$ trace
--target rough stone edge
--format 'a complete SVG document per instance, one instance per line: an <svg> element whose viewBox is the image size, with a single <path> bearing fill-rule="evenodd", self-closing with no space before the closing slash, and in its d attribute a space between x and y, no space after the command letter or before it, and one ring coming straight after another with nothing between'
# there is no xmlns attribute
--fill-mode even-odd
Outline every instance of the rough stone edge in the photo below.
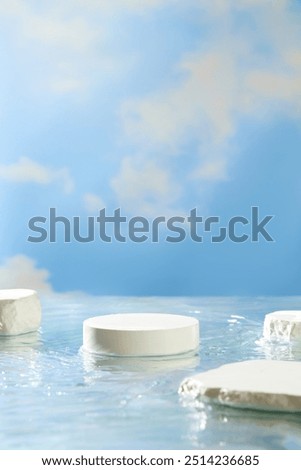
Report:
<svg viewBox="0 0 301 470"><path fill-rule="evenodd" d="M189 397L194 400L208 402L232 407L265 411L286 412L291 413L296 412L301 413L301 396L296 395L260 392L239 391L231 390L222 387L208 388L205 386L198 380L192 377L185 379L180 385L178 392L180 394Z"/></svg>

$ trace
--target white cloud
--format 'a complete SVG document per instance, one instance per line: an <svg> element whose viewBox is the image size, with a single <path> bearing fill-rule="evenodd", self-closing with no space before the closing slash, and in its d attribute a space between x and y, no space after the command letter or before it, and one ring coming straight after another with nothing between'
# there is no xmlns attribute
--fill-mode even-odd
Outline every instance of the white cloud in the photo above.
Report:
<svg viewBox="0 0 301 470"><path fill-rule="evenodd" d="M118 203L122 208L138 215L156 216L161 214L166 215L172 205L179 196L180 189L172 180L171 176L167 170L157 165L154 161L148 160L143 160L133 157L126 157L122 160L120 171L111 181L111 185L116 195Z"/></svg>
<svg viewBox="0 0 301 470"><path fill-rule="evenodd" d="M61 96L87 90L93 82L99 91L104 77L111 77L121 70L124 75L132 59L131 52L118 56L118 45L112 36L119 24L115 19L127 12L132 14L150 12L162 8L190 8L193 4L194 22L199 11L201 43L192 53L186 53L174 68L175 74L172 83L143 97L131 97L120 109L125 133L135 148L131 151L140 158L122 158L121 168L112 179L112 187L118 200L134 208L138 203L150 211L163 200L164 207L177 205L177 198L184 194L187 184L201 185L206 181L212 184L231 176L232 142L238 131L241 120L246 117L256 120L273 119L275 112L298 114L301 108L301 46L300 15L295 15L290 0L269 1L257 0L191 0L184 2L177 0L74 0L43 2L25 2L21 0L0 0L0 16L9 19L12 33L9 49L18 48L10 55L17 56L20 48L35 70L22 81L22 92L30 80L36 81L30 91L42 88ZM70 181L67 185L72 186L67 170L50 170L50 181ZM159 182L151 182L147 173L160 181L165 181L165 190L158 189ZM191 155L187 155L187 148L194 148ZM96 205L90 197L90 205ZM194 181L191 176L192 166Z"/></svg>
<svg viewBox="0 0 301 470"><path fill-rule="evenodd" d="M55 170L42 165L26 157L22 157L15 163L9 164L5 165L5 164L0 165L0 179L20 183L34 183L42 185L48 185L54 183L59 183L63 188L66 193L70 193L73 190L74 184L67 168L63 168Z"/></svg>
<svg viewBox="0 0 301 470"><path fill-rule="evenodd" d="M85 52L93 45L95 40L99 38L100 33L97 34L85 20L79 17L71 18L65 18L56 10L48 9L46 15L38 14L28 10L23 22L23 31L26 36L41 42L47 45L60 47L75 51L76 53Z"/></svg>
<svg viewBox="0 0 301 470"><path fill-rule="evenodd" d="M178 65L177 74L174 78L173 84L143 97L129 99L121 106L121 117L125 133L136 148L141 160L158 160L159 154L161 167L172 168L171 160L183 159L181 176L177 175L178 184L183 181L183 188L191 181L191 165L194 165L193 178L213 185L218 181L231 177L231 162L234 153L232 143L244 118L259 122L274 119L277 112L282 116L287 115L300 117L301 105L301 39L300 16L291 11L291 3L287 1L273 2L264 2L257 0L249 0L245 2L213 0L198 2L201 10L202 21L207 24L209 32L202 42L200 49L192 54L187 54ZM192 143L197 150L191 156L184 149ZM202 185L199 185L197 195L202 191ZM190 159L190 164L186 165L185 159Z"/></svg>
<svg viewBox="0 0 301 470"><path fill-rule="evenodd" d="M108 59L104 51L100 52L100 47L104 41L105 21L96 22L88 9L76 2L45 2L41 4L19 0L0 0L0 13L2 20L6 18L13 33L8 39L10 48L18 59L20 48L23 52L19 62L24 68L23 56L26 55L28 67L34 67L34 73L30 74L30 83L22 83L31 86L31 93L45 90L62 95L87 90L93 81L96 71L99 79L99 73L108 72L107 63Z"/></svg>
<svg viewBox="0 0 301 470"><path fill-rule="evenodd" d="M92 213L97 212L102 209L106 207L103 200L97 195L92 193L87 193L83 195L84 206L87 212Z"/></svg>
<svg viewBox="0 0 301 470"><path fill-rule="evenodd" d="M171 199L178 212L182 210L180 199L176 205L177 197L185 193L186 185L195 185L195 191L196 199L204 204L206 198L205 193L208 189L208 183L204 187L203 182L214 184L228 178L229 168L229 147L236 128L236 117L238 101L242 107L243 100L247 97L241 92L241 84L243 72L237 69L231 48L221 47L204 54L200 54L186 59L180 66L186 76L179 85L142 99L129 101L123 106L122 115L125 130L131 141L136 144L141 160L150 161L156 161L153 155L160 156L160 162L161 168L169 168L171 173L172 163L175 159L183 159L182 170L173 175L174 184L167 186L164 197L166 204ZM182 151L189 142L195 142L197 149L191 156ZM174 186L183 187L182 191L174 191ZM243 54L239 47L237 54Z"/></svg>
<svg viewBox="0 0 301 470"><path fill-rule="evenodd" d="M181 4L181 0L118 0L100 0L73 0L73 4L81 5L88 9L92 9L100 11L104 13L117 14L124 11L141 13L156 9L160 7L165 7L168 5L174 6L178 4Z"/></svg>
<svg viewBox="0 0 301 470"><path fill-rule="evenodd" d="M199 168L195 169L191 176L193 179L197 179L209 181L219 181L228 179L225 162L226 161L218 160L208 161L203 163Z"/></svg>
<svg viewBox="0 0 301 470"><path fill-rule="evenodd" d="M49 89L53 91L58 94L61 94L72 93L76 91L80 90L83 88L83 84L82 80L78 79L66 78L62 78L58 77L52 77L48 84L49 85Z"/></svg>
<svg viewBox="0 0 301 470"><path fill-rule="evenodd" d="M172 152L178 151L182 141L197 135L200 141L211 139L218 143L233 133L234 124L232 114L235 101L240 93L240 75L236 75L236 70L231 51L227 50L215 50L211 52L185 60L180 66L185 73L187 77L177 86L141 100L133 100L123 104L122 115L125 129L132 139L149 146L164 146Z"/></svg>
<svg viewBox="0 0 301 470"><path fill-rule="evenodd" d="M17 288L27 288L36 290L42 293L52 293L52 288L49 280L50 274L48 270L36 267L36 262L31 258L21 254L19 254L7 259L0 267L0 289Z"/></svg>
<svg viewBox="0 0 301 470"><path fill-rule="evenodd" d="M131 53L128 58L121 54L116 53L115 41L117 36L114 28L116 18L129 14L145 13L170 3L173 5L182 3L178 0L66 0L62 1L56 0L40 2L26 2L22 0L0 0L0 19L8 22L11 35L4 39L8 41L7 46L13 53L14 59L22 51L21 63L23 63L23 56L27 57L27 63L33 66L35 73L29 77L32 82L31 91L49 91L59 95L75 93L87 93L92 88L112 76L125 72L131 60ZM109 50L110 41L113 41L113 48Z"/></svg>

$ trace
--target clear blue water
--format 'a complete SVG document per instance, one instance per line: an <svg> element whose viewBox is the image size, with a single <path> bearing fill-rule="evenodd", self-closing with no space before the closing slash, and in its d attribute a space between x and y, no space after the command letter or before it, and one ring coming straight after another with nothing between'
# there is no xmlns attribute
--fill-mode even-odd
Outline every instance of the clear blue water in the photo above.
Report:
<svg viewBox="0 0 301 470"><path fill-rule="evenodd" d="M0 339L0 449L267 449L301 449L301 415L248 411L207 405L198 409L181 398L177 392L181 380L187 376L229 362L260 358L291 360L301 360L301 347L281 343L272 345L260 342L265 313L279 309L301 308L301 298L137 298L95 297L74 294L62 296L53 296L43 299L43 319L41 332L9 339ZM200 320L201 338L199 357L163 360L139 360L92 357L81 352L82 336L82 321L91 316L118 312L164 312L193 315Z"/></svg>

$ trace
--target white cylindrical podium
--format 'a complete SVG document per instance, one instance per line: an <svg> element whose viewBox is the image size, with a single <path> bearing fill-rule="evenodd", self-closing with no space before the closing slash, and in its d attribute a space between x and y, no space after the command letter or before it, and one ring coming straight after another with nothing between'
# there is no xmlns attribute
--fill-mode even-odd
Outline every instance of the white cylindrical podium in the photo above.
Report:
<svg viewBox="0 0 301 470"><path fill-rule="evenodd" d="M179 315L148 313L127 313L125 314L116 314L93 317L84 321L83 328L83 349L89 352L108 355L121 356L165 356L176 355L196 351L199 345L199 323L196 318Z"/></svg>

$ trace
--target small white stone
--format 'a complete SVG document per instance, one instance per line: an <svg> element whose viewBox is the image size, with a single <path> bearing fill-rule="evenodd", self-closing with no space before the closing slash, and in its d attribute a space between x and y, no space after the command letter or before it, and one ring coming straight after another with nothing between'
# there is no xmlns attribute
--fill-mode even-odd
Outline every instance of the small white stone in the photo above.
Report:
<svg viewBox="0 0 301 470"><path fill-rule="evenodd" d="M220 404L234 407L291 412L301 412L301 362L285 361L258 360L228 364L199 374L184 380L180 386L179 393L189 396L197 400L208 400Z"/></svg>
<svg viewBox="0 0 301 470"><path fill-rule="evenodd" d="M35 331L39 328L41 319L41 307L39 299L36 292L34 290L26 289L7 289L3 290L0 290L0 335L6 335L4 336L24 334Z"/></svg>
<svg viewBox="0 0 301 470"><path fill-rule="evenodd" d="M268 314L265 316L263 336L267 339L284 339L289 341L293 339L301 339L301 310L292 310L290 311L276 311Z"/></svg>
<svg viewBox="0 0 301 470"><path fill-rule="evenodd" d="M196 351L199 345L199 324L197 319L190 317L178 315L164 314L145 314L141 313L135 314L119 314L107 315L90 318L84 321L83 330L83 349L89 352L119 356L161 356L183 354L189 352Z"/></svg>

